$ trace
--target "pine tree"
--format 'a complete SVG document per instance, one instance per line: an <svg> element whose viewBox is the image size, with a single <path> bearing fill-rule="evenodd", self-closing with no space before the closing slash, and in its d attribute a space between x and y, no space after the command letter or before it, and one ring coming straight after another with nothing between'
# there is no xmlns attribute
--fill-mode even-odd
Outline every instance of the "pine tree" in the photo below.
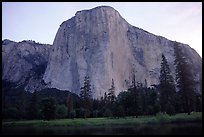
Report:
<svg viewBox="0 0 204 137"><path fill-rule="evenodd" d="M68 113L67 111L68 114L70 118L71 117L71 113L73 110L73 98L71 94L68 94L66 102L67 108Z"/></svg>
<svg viewBox="0 0 204 137"><path fill-rule="evenodd" d="M20 93L19 98L16 104L17 106L18 111L19 109L20 118L23 119L26 117L26 104L27 106L26 101L26 92L24 90L20 89Z"/></svg>
<svg viewBox="0 0 204 137"><path fill-rule="evenodd" d="M107 98L107 110L111 111L110 112L109 116L116 115L114 114L115 112L115 100L116 102L115 89L114 81L112 78L112 82L111 87L108 91Z"/></svg>
<svg viewBox="0 0 204 137"><path fill-rule="evenodd" d="M139 95L138 91L139 93L138 87L139 89L140 84L137 84L136 86L136 78L135 74L136 72L134 68L132 71L132 83L129 88L128 91L130 91L131 96L132 94L133 101L132 99L133 103L132 101L132 107L134 114L136 117L137 119L139 112L140 108L139 103Z"/></svg>
<svg viewBox="0 0 204 137"><path fill-rule="evenodd" d="M165 112L169 114L174 114L175 112L175 96L176 92L173 79L172 75L169 73L171 73L170 70L168 63L164 55L162 53L162 58L160 74L160 100L161 112Z"/></svg>
<svg viewBox="0 0 204 137"><path fill-rule="evenodd" d="M104 100L103 98L104 104L104 106L107 107L108 101L108 97L105 91L104 96Z"/></svg>
<svg viewBox="0 0 204 137"><path fill-rule="evenodd" d="M92 107L91 105L92 97L92 93L91 86L89 78L89 76L85 76L84 85L85 86L81 87L81 91L80 96L82 103L82 104L85 109L85 113L84 117L86 118L88 115L88 114Z"/></svg>
<svg viewBox="0 0 204 137"><path fill-rule="evenodd" d="M41 104L41 108L42 116L44 120L48 120L55 119L56 115L56 102L54 98L50 97L49 98L45 97L47 98L43 98L40 103Z"/></svg>
<svg viewBox="0 0 204 137"><path fill-rule="evenodd" d="M147 88L147 80L145 79L144 87Z"/></svg>
<svg viewBox="0 0 204 137"><path fill-rule="evenodd" d="M39 114L38 110L39 112L38 107L38 100L37 91L34 91L34 93L32 95L31 101L29 105L28 112L28 116L26 116L30 119L37 119L38 117L38 112Z"/></svg>
<svg viewBox="0 0 204 137"><path fill-rule="evenodd" d="M176 71L176 79L179 96L179 100L181 105L182 110L180 110L188 113L189 116L190 114L190 112L194 109L195 103L195 92L194 90L195 86L195 82L192 75L190 67L187 61L187 60L184 55L181 51L182 51L180 45L179 47L177 42L176 45L174 47L174 53L175 59L174 64L176 68L175 73Z"/></svg>
<svg viewBox="0 0 204 137"><path fill-rule="evenodd" d="M115 93L115 91L114 80L112 79L111 89L110 87L108 94L108 100L110 101L111 107L114 103L116 98Z"/></svg>

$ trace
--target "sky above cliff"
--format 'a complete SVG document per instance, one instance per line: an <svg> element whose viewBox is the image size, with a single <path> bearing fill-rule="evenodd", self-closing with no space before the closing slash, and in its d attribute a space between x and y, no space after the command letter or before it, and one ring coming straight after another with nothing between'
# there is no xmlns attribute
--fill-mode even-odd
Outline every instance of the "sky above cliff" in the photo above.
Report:
<svg viewBox="0 0 204 137"><path fill-rule="evenodd" d="M117 10L124 19L132 25L143 29L151 33L162 36L170 40L177 41L182 43L187 44L196 50L202 58L202 2L179 2L173 3L163 2L165 3L157 2L144 2L146 3L138 2L82 2L52 2L48 3L38 2L2 2L2 39L9 39L18 42L24 40L34 40L37 42L48 44L52 44L54 40L56 34L59 27L62 22L69 19L74 16L77 11L89 9L99 6L105 5L110 6Z"/></svg>

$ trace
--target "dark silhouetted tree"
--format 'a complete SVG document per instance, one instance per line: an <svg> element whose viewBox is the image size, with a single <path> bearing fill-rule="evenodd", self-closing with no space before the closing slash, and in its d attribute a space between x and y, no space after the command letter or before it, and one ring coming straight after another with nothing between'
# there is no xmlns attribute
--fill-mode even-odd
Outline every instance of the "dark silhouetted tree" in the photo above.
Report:
<svg viewBox="0 0 204 137"><path fill-rule="evenodd" d="M39 112L38 105L39 101L38 100L37 91L34 91L34 93L32 93L32 96L30 104L29 103L27 118L30 119L37 119L38 117Z"/></svg>
<svg viewBox="0 0 204 137"><path fill-rule="evenodd" d="M131 104L130 95L131 97L130 92L127 91L123 91L119 93L117 97L118 103L120 105L123 107L125 115L129 115L129 112Z"/></svg>
<svg viewBox="0 0 204 137"><path fill-rule="evenodd" d="M110 109L112 115L114 115L115 111L115 100L116 102L115 89L114 81L112 78L112 82L111 87L108 91L108 95L107 96L108 102L107 109Z"/></svg>
<svg viewBox="0 0 204 137"><path fill-rule="evenodd" d="M107 107L108 99L106 92L104 94L104 106Z"/></svg>
<svg viewBox="0 0 204 137"><path fill-rule="evenodd" d="M132 106L131 108L132 112L131 113L136 116L136 118L138 117L140 109L139 106L139 92L138 88L140 85L141 84L136 84L136 79L134 78L136 78L135 74L136 72L134 68L132 71L132 83L128 89L129 93L130 91L131 96L132 100L131 98L132 102Z"/></svg>
<svg viewBox="0 0 204 137"><path fill-rule="evenodd" d="M61 104L63 105L57 105L56 108L56 118L65 118L67 115L67 111L68 113L67 108L65 105L66 104Z"/></svg>
<svg viewBox="0 0 204 137"><path fill-rule="evenodd" d="M85 76L84 82L84 86L82 87L81 88L80 98L82 102L82 105L85 110L84 114L84 118L85 118L89 115L92 108L92 93L91 86L89 78L89 76Z"/></svg>
<svg viewBox="0 0 204 137"><path fill-rule="evenodd" d="M173 77L172 77L168 63L164 55L162 53L162 59L160 73L160 78L159 76L160 82L160 98L161 112L166 112L168 114L174 114L175 112L175 100L176 90L174 84Z"/></svg>
<svg viewBox="0 0 204 137"><path fill-rule="evenodd" d="M42 116L44 120L48 120L55 119L56 113L56 103L54 99L55 98L44 98L43 100L42 98L41 104L41 108Z"/></svg>
<svg viewBox="0 0 204 137"><path fill-rule="evenodd" d="M108 100L110 101L110 105L113 105L116 99L115 92L115 88L114 81L112 78L112 82L111 87L108 92Z"/></svg>
<svg viewBox="0 0 204 137"><path fill-rule="evenodd" d="M179 99L179 103L182 107L181 106L182 111L181 109L182 112L187 112L189 116L190 114L190 112L193 111L195 104L195 83L194 78L191 71L189 63L188 64L187 60L182 51L181 46L178 45L180 44L176 42L175 46L174 47L174 53L175 59L174 63L176 70L175 68L176 75L176 79L178 91Z"/></svg>
<svg viewBox="0 0 204 137"><path fill-rule="evenodd" d="M66 101L67 111L68 117L71 118L71 113L73 110L73 98L71 94L68 94Z"/></svg>

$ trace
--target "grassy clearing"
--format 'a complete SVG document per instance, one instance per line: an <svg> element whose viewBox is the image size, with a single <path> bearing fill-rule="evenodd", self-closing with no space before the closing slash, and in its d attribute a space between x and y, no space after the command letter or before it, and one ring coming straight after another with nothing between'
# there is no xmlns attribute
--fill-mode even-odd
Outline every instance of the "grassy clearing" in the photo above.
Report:
<svg viewBox="0 0 204 137"><path fill-rule="evenodd" d="M36 127L49 127L58 126L71 127L98 126L120 125L130 125L147 124L151 124L170 123L176 123L195 122L201 122L202 120L202 112L195 112L190 115L185 114L187 113L182 113L174 115L175 116L170 116L162 114L160 114L156 116L142 116L137 118L131 117L121 118L117 119L103 118L89 118L85 119L81 118L73 119L60 119L48 121L38 120L18 121L4 122L3 121L2 126L8 127L13 126L17 126Z"/></svg>

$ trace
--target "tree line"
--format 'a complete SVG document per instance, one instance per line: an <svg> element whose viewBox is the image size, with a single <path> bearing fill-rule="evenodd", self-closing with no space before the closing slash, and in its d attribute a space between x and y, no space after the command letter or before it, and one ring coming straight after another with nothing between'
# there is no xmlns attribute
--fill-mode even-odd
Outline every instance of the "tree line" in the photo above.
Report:
<svg viewBox="0 0 204 137"><path fill-rule="evenodd" d="M174 80L166 57L162 53L161 67L160 71L159 84L151 87L147 87L147 81L140 83L136 81L136 70L133 69L131 83L126 91L121 91L116 97L115 92L114 78L111 82L109 90L99 99L94 99L92 96L92 88L89 76L85 76L83 86L81 87L79 96L75 94L66 91L64 92L54 89L47 89L27 95L28 94L21 89L19 89L17 98L11 98L15 96L8 95L3 97L3 119L44 119L46 120L62 118L78 118L101 117L117 118L121 117L130 116L136 117L144 115L155 115L159 112L166 113L170 115L173 115L177 113L185 113L189 114L193 111L202 111L202 95L196 92L192 73L191 72L187 60L181 51L180 46L176 45L174 49L175 62L174 60L176 79ZM15 94L14 89L6 89L10 86L5 86L3 94Z"/></svg>

